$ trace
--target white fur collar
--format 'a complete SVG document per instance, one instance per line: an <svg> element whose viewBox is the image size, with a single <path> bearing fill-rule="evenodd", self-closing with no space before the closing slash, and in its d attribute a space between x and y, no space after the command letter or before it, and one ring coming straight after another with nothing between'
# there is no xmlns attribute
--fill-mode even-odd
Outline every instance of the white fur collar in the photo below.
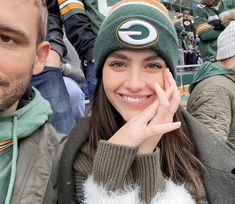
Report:
<svg viewBox="0 0 235 204"><path fill-rule="evenodd" d="M140 201L139 196L139 187L137 186L133 186L125 188L125 190L113 192L107 191L105 189L102 185L99 185L93 181L93 176L90 176L86 181L84 184L84 203L87 204L139 204L143 204L144 203ZM192 198L188 191L185 189L184 185L177 185L173 182L170 180L166 180L166 187L164 191L157 193L155 197L151 200L150 204L194 204L196 203Z"/></svg>

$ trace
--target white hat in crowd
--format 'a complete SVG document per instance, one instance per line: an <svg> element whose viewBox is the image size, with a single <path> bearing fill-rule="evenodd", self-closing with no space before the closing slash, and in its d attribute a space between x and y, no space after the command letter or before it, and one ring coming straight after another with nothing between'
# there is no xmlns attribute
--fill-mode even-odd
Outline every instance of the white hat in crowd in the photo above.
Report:
<svg viewBox="0 0 235 204"><path fill-rule="evenodd" d="M218 46L217 55L217 60L223 60L229 58L233 56L235 56L235 21L231 21L230 23L225 29L219 36L217 40L217 48Z"/></svg>

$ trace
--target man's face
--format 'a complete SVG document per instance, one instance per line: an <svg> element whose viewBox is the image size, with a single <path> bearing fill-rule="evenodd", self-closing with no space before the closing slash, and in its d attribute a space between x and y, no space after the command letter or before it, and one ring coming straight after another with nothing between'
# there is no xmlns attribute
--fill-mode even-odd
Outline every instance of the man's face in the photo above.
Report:
<svg viewBox="0 0 235 204"><path fill-rule="evenodd" d="M37 7L34 5L32 0L0 0L1 7L0 18L0 89L0 112L10 112L15 110L21 97L24 93L31 79L32 74L37 74L42 70L43 64L47 55L49 47L48 43L42 43L37 46L38 28L38 17L39 13Z"/></svg>

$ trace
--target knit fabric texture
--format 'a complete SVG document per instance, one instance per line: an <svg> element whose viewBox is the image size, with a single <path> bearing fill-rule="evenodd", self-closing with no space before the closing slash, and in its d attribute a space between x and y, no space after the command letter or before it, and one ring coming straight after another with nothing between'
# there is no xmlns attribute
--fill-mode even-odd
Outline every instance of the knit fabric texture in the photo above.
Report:
<svg viewBox="0 0 235 204"><path fill-rule="evenodd" d="M150 49L155 50L165 61L174 77L176 73L176 68L178 61L178 42L176 33L173 24L168 16L168 12L164 5L156 1L150 0L124 0L114 5L111 11L103 22L97 36L94 50L95 54L95 68L97 77L102 70L106 59L111 52L122 49L131 49L135 50Z"/></svg>
<svg viewBox="0 0 235 204"><path fill-rule="evenodd" d="M217 40L217 44L218 48L217 53L217 60L221 60L229 58L233 56L235 56L235 21L231 21L229 25L226 28L219 36Z"/></svg>

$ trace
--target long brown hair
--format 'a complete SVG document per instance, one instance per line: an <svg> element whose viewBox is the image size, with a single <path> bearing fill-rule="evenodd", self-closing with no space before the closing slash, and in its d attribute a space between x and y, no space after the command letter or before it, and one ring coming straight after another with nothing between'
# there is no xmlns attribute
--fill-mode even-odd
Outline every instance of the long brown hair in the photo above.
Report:
<svg viewBox="0 0 235 204"><path fill-rule="evenodd" d="M200 160L198 159L197 155L197 151L186 124L180 109L178 109L174 117L174 121L181 121L181 125L180 129L167 133L163 136L158 145L160 149L160 153L161 169L165 177L171 178L174 182L179 183L188 182L193 184L195 189L196 195L196 200L199 204L200 197L203 190L203 185L201 179L205 171L204 167ZM102 80L101 73L99 73L98 81L93 104L92 109L92 114L90 120L89 137L89 145L91 149L97 148L98 143L100 139L107 140L124 124L123 119L109 101L104 91Z"/></svg>

